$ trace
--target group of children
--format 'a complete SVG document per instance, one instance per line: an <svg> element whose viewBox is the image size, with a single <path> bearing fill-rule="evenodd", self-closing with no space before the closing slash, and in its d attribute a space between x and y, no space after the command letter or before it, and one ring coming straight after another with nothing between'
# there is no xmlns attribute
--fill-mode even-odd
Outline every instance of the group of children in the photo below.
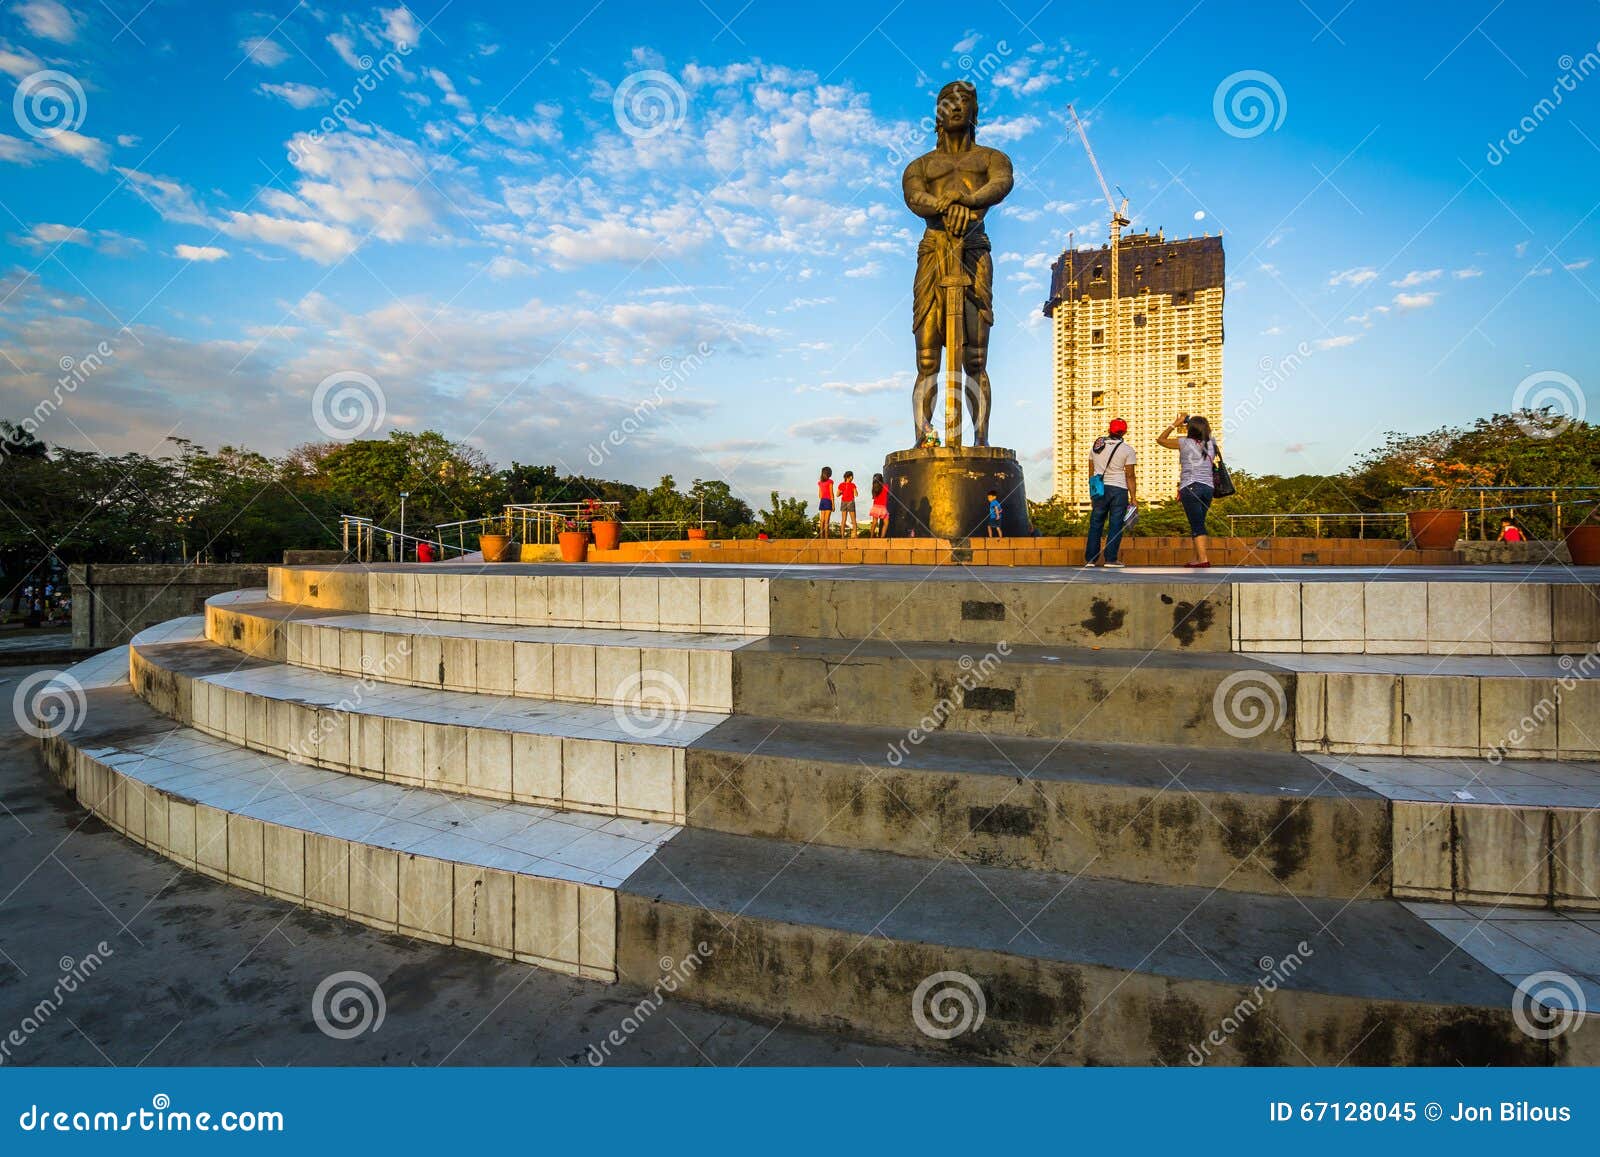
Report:
<svg viewBox="0 0 1600 1157"><path fill-rule="evenodd" d="M837 488L837 507L840 518L839 533L841 537L855 535L858 529L856 502L858 490L853 471L846 471ZM888 491L882 473L874 474L871 485L871 504L869 514L872 537L886 537L888 524ZM821 470L818 484L819 538L829 538L832 517L835 510L835 486L831 467L825 466ZM987 496L986 535L996 537L1001 535L1002 505L996 492L988 491Z"/></svg>
<svg viewBox="0 0 1600 1157"><path fill-rule="evenodd" d="M837 509L840 516L838 533L842 536L856 534L858 530L856 503L858 490L853 471L846 471L837 487ZM821 468L818 486L819 538L830 538L832 516L835 510L835 487L831 466ZM869 517L872 537L883 537L887 535L888 515L888 491L882 475L874 474L871 485L871 502Z"/></svg>

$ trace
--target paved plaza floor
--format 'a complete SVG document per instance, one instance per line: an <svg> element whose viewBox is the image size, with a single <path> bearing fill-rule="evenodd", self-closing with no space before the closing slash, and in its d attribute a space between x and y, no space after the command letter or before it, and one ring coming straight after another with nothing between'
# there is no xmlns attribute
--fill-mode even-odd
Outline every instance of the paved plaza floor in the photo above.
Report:
<svg viewBox="0 0 1600 1157"><path fill-rule="evenodd" d="M606 1046L610 1065L868 1065L937 1063L927 1056L782 1024L719 1013L670 999L649 1015L634 1017L644 991L584 980L464 950L386 934L206 879L132 843L87 814L42 772L36 750L7 713L0 721L0 981L0 1037L31 1022L67 966L108 945L102 965L11 1051L5 1063L27 1065L585 1065L614 1029L625 1043ZM311 1014L313 995L324 978L343 971L361 971L378 981L385 995L385 1017L379 1030L341 1041L320 1032ZM0 668L0 693L7 699L33 668Z"/></svg>

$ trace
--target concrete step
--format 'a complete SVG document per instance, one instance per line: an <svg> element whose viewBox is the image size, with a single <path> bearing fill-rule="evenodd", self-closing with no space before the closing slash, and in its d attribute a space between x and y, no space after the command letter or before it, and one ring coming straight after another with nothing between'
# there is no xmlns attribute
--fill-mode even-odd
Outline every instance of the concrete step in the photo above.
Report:
<svg viewBox="0 0 1600 1157"><path fill-rule="evenodd" d="M1011 868L1090 874L1153 883L1182 883L1241 891L1344 897L1389 895L1391 808L1385 796L1296 754L1031 739L940 731L911 744L904 730L735 716L694 742L686 754L686 819L691 826L739 834Z"/></svg>
<svg viewBox="0 0 1600 1157"><path fill-rule="evenodd" d="M912 739L941 730L1036 738L1153 743L1202 747L1289 751L1294 746L1294 676L1254 657L1217 652L1102 650L1062 647L831 640L775 636L755 640L734 654L734 713L825 723L898 727ZM1255 705L1263 708L1259 720L1249 713Z"/></svg>
<svg viewBox="0 0 1600 1157"><path fill-rule="evenodd" d="M749 635L579 627L530 627L459 620L426 620L408 616L342 612L302 607L266 598L265 592L237 592L209 600L206 611L206 638L257 658L388 683L447 690L560 701L632 705L648 698L674 710L731 711L732 651L751 641Z"/></svg>
<svg viewBox="0 0 1600 1157"><path fill-rule="evenodd" d="M746 575L741 568L701 567L642 575L630 567L595 568L577 565L457 563L373 564L351 567L271 567L268 571L268 597L298 606L362 613L393 614L417 618L505 623L528 626L593 627L760 635L767 633L770 598L767 575Z"/></svg>
<svg viewBox="0 0 1600 1157"><path fill-rule="evenodd" d="M511 698L397 686L256 660L208 641L131 646L133 689L162 714L230 742L294 761L402 784L492 799L674 822L683 819L684 746L726 717L717 714Z"/></svg>
<svg viewBox="0 0 1600 1157"><path fill-rule="evenodd" d="M1506 1064L1593 1063L1599 1033L1591 1026L1544 1043L1519 1032L1512 1014L1513 986L1397 903L1256 895L992 868L685 829L630 877L618 893L618 974L643 984L657 975L657 960L695 953L701 961L677 995L747 1013L863 1032L889 1041L945 1048L957 1056L1029 1063L1126 1064Z"/></svg>
<svg viewBox="0 0 1600 1157"><path fill-rule="evenodd" d="M1259 664L1294 679L1296 746L1304 752L1508 759L1600 760L1600 660L1593 653L1583 657L1540 655L1507 656L1303 655L1252 656Z"/></svg>
<svg viewBox="0 0 1600 1157"><path fill-rule="evenodd" d="M252 752L165 719L124 687L90 690L76 728L43 741L47 765L83 806L121 833L183 866L228 883L404 935L507 957L594 979L615 981L615 888L678 829L636 820L609 819L509 803L486 803L444 793L377 783Z"/></svg>

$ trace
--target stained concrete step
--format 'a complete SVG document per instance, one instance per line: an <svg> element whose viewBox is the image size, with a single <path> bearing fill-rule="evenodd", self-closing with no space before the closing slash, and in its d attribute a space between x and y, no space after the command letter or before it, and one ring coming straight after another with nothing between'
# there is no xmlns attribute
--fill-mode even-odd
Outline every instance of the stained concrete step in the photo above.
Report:
<svg viewBox="0 0 1600 1157"><path fill-rule="evenodd" d="M206 638L257 658L388 683L505 696L626 705L647 697L673 709L727 713L731 708L732 652L750 641L748 635L565 626L534 627L460 620L429 620L408 616L345 612L304 607L267 598L265 592L245 591L216 596L206 604Z"/></svg>
<svg viewBox="0 0 1600 1157"><path fill-rule="evenodd" d="M992 646L773 636L755 640L734 654L734 714L831 723L897 727L915 736L944 730L1038 738L1157 743L1214 748L1293 749L1294 674L1271 668L1258 657L1216 652L1092 650L997 643Z"/></svg>
<svg viewBox="0 0 1600 1157"><path fill-rule="evenodd" d="M596 979L614 981L615 888L678 829L667 825L465 799L451 794L376 783L255 753L163 718L124 686L88 691L73 729L43 740L45 762L82 805L123 834L184 867L229 883L400 934L481 951Z"/></svg>
<svg viewBox="0 0 1600 1157"><path fill-rule="evenodd" d="M938 731L912 744L903 730L734 716L694 742L686 754L686 821L695 828L1003 867L1089 874L1155 883L1182 883L1277 895L1388 896L1390 887L1390 805L1384 796L1300 755L1282 752L1225 751L1165 746L1044 740Z"/></svg>
<svg viewBox="0 0 1600 1157"><path fill-rule="evenodd" d="M1594 1026L1542 1043L1519 1032L1512 1016L1513 987L1395 902L1257 895L983 867L686 829L631 876L618 893L618 977L642 983L657 976L657 960L696 951L702 963L677 991L682 997L758 1015L865 1032L886 1040L947 1048L957 1055L1028 1063L1475 1064L1592 1063L1600 1051ZM982 1014L957 1021L966 1030L939 1041L919 1029L919 1021L942 1032L933 995L960 990Z"/></svg>
<svg viewBox="0 0 1600 1157"><path fill-rule="evenodd" d="M508 801L673 822L683 819L684 746L726 717L715 714L522 699L390 685L267 662L206 642L140 645L130 648L133 689L162 714L234 743L295 761L411 786Z"/></svg>

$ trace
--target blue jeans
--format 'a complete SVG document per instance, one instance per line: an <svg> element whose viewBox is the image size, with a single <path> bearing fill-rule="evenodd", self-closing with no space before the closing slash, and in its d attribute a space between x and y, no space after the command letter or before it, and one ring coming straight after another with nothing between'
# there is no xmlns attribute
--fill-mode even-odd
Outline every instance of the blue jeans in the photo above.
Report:
<svg viewBox="0 0 1600 1157"><path fill-rule="evenodd" d="M1206 534L1206 517L1213 500L1213 487L1202 483L1192 483L1179 491L1179 497L1188 519L1192 536L1201 536Z"/></svg>
<svg viewBox="0 0 1600 1157"><path fill-rule="evenodd" d="M1102 496L1092 500L1085 560L1089 563L1096 562L1100 555L1102 533L1105 533L1105 562L1116 562L1128 507L1128 492L1126 488L1106 485Z"/></svg>

